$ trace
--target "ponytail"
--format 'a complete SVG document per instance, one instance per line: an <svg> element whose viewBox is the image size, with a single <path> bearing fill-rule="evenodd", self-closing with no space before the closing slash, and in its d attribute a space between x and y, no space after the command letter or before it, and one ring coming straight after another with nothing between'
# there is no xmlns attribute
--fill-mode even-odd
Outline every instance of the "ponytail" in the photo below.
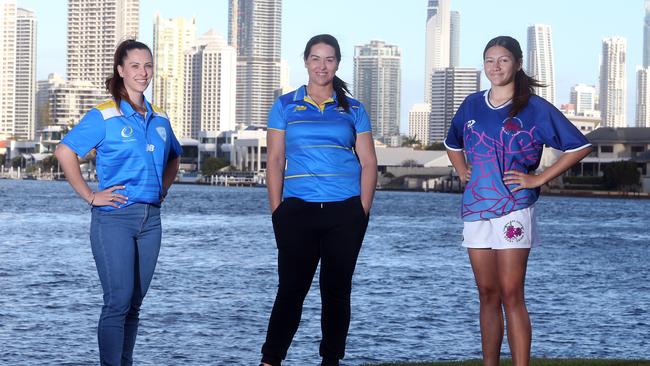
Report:
<svg viewBox="0 0 650 366"><path fill-rule="evenodd" d="M348 87L346 82L345 82L337 76L334 76L333 83L334 89L336 93L338 105L342 107L346 111L344 112L349 112L350 107L347 99L346 94L351 94Z"/></svg>
<svg viewBox="0 0 650 366"><path fill-rule="evenodd" d="M547 86L530 76L528 76L521 68L515 75L515 88L512 101L513 101L509 114L511 118L515 116L526 107L531 95L535 94L534 87L543 87Z"/></svg>

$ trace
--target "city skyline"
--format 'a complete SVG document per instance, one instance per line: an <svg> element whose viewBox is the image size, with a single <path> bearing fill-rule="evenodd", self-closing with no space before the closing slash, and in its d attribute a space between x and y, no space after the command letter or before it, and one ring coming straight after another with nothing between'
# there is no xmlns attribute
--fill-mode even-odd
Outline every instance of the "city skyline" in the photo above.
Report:
<svg viewBox="0 0 650 366"><path fill-rule="evenodd" d="M627 122L630 126L634 122L636 95L635 68L642 64L644 11L644 0L625 2L615 7L593 7L591 1L583 0L564 2L548 0L543 7L532 1L522 2L503 0L497 10L492 4L467 0L451 0L451 8L460 13L460 67L482 68L481 56L485 43L495 35L508 34L518 39L523 47L527 47L526 36L527 26L538 23L549 24L553 30L556 80L556 104L568 103L570 88L579 83L598 85L602 39L620 35L627 39ZM327 32L337 37L341 44L343 56L339 74L345 81L352 83L354 47L379 38L402 49L402 90L400 131L404 133L408 130L408 112L412 105L423 101L424 79L424 58L427 0L405 2L398 7L375 7L370 0L345 3L339 0L332 0L331 6L318 9L320 15L316 17L310 5L296 0L283 0L282 57L289 63L292 86L296 87L306 82L306 73L302 64L302 50L306 41L314 34ZM59 0L61 6L52 6L52 2L32 0L17 0L17 5L34 11L38 22L37 80L44 80L49 73L65 74L66 23L60 20L66 17L66 0ZM181 8L172 0L140 0L140 39L152 46L153 18L157 9L164 18L197 16L197 33L202 34L211 28L226 38L228 34L228 1L187 0ZM480 87L487 88L484 77ZM386 26L398 21L400 26ZM579 21L586 17L588 22Z"/></svg>

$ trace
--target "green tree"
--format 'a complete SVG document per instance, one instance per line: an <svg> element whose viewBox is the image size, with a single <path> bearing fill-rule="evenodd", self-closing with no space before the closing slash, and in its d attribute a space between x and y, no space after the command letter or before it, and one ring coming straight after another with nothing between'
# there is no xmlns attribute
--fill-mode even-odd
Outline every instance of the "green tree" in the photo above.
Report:
<svg viewBox="0 0 650 366"><path fill-rule="evenodd" d="M209 157L202 162L201 171L202 175L207 176L211 176L217 174L219 170L225 167L229 166L229 162L222 158Z"/></svg>
<svg viewBox="0 0 650 366"><path fill-rule="evenodd" d="M49 172L51 168L56 168L58 164L58 161L55 155L51 155L43 159L40 163L43 172L44 171Z"/></svg>
<svg viewBox="0 0 650 366"><path fill-rule="evenodd" d="M24 161L25 159L21 156L15 156L11 161L11 166L15 169L17 169L19 167L24 167Z"/></svg>
<svg viewBox="0 0 650 366"><path fill-rule="evenodd" d="M437 151L442 151L446 150L444 143L440 142L435 142L431 144L426 146L424 149L424 150Z"/></svg>
<svg viewBox="0 0 650 366"><path fill-rule="evenodd" d="M415 167L420 166L416 160L412 159L409 159L402 161L400 165L403 167Z"/></svg>
<svg viewBox="0 0 650 366"><path fill-rule="evenodd" d="M421 145L421 141L417 139L417 135L413 135L415 136L406 136L403 141L401 145L403 147L411 147L415 145Z"/></svg>
<svg viewBox="0 0 650 366"><path fill-rule="evenodd" d="M640 174L637 168L637 164L631 161L617 161L619 162L614 162L607 165L604 170L604 180L606 188L611 189L615 189L623 191L636 191L640 184Z"/></svg>

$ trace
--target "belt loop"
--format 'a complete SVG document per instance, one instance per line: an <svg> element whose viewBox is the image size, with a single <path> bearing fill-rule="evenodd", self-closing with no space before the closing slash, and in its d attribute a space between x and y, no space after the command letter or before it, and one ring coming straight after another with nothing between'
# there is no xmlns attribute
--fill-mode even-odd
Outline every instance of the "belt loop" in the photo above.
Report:
<svg viewBox="0 0 650 366"><path fill-rule="evenodd" d="M321 201L320 205L321 209L323 208L323 204Z"/></svg>

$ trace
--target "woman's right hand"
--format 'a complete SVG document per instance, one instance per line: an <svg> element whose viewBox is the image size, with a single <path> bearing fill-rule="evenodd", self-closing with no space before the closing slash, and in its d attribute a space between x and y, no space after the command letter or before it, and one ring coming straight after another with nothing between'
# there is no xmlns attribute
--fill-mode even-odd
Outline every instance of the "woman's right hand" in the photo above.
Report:
<svg viewBox="0 0 650 366"><path fill-rule="evenodd" d="M119 189L123 189L126 187L121 185L117 185L108 188L102 191L94 192L88 200L87 198L88 203L93 206L111 206L115 208L119 208L119 204L125 204L129 198L121 194L113 192Z"/></svg>
<svg viewBox="0 0 650 366"><path fill-rule="evenodd" d="M463 184L467 184L467 182L471 179L472 167L468 165L467 169L464 174L460 176L461 180Z"/></svg>

